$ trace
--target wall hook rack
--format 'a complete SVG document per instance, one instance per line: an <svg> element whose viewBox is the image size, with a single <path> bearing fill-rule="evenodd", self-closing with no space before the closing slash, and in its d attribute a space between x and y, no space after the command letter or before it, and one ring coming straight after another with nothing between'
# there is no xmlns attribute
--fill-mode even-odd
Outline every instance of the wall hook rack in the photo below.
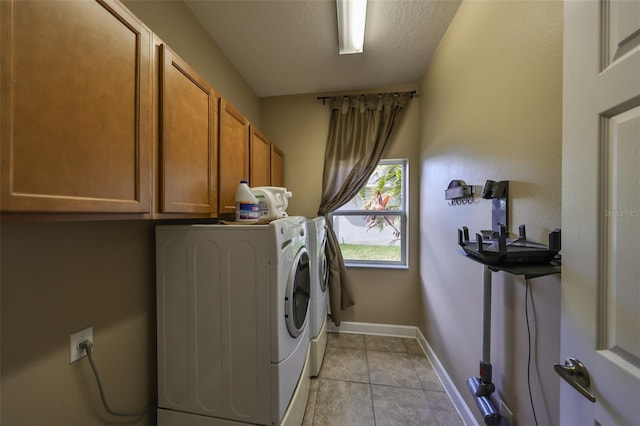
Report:
<svg viewBox="0 0 640 426"><path fill-rule="evenodd" d="M447 204L451 206L465 204L472 204L474 200L473 197L473 186L468 185L462 180L452 180L449 185L445 192L445 200L452 200Z"/></svg>

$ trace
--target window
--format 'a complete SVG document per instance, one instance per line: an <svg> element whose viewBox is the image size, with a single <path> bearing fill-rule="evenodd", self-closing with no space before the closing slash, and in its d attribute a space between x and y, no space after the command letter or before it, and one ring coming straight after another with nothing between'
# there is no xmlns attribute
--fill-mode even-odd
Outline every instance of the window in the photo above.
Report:
<svg viewBox="0 0 640 426"><path fill-rule="evenodd" d="M331 219L346 265L353 266L407 268L407 199L408 175L408 159L400 160L381 160L367 182L352 200L331 214Z"/></svg>

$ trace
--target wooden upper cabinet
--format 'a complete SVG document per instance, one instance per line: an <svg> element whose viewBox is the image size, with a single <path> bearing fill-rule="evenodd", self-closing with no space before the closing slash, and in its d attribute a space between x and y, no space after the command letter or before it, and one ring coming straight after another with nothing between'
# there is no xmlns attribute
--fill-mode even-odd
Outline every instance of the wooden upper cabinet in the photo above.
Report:
<svg viewBox="0 0 640 426"><path fill-rule="evenodd" d="M249 121L221 97L220 104L219 167L219 214L233 214L235 210L235 192L241 180L249 180Z"/></svg>
<svg viewBox="0 0 640 426"><path fill-rule="evenodd" d="M271 166L270 167L271 144L267 138L258 130L251 125L250 140L250 153L249 184L251 187L264 186L270 186L271 180L270 172Z"/></svg>
<svg viewBox="0 0 640 426"><path fill-rule="evenodd" d="M151 32L118 2L111 0L89 1L18 1L0 1L1 28L0 48L2 52L0 66L1 116L0 127L2 164L1 181L1 209L5 212L86 212L151 213L152 133Z"/></svg>
<svg viewBox="0 0 640 426"><path fill-rule="evenodd" d="M219 96L198 74L168 48L163 45L159 47L161 60L160 125L162 130L160 134L160 156L159 160L160 188L160 213L180 213L217 215L217 196L218 108Z"/></svg>
<svg viewBox="0 0 640 426"><path fill-rule="evenodd" d="M271 144L270 166L270 185L278 187L284 187L284 153L275 145Z"/></svg>

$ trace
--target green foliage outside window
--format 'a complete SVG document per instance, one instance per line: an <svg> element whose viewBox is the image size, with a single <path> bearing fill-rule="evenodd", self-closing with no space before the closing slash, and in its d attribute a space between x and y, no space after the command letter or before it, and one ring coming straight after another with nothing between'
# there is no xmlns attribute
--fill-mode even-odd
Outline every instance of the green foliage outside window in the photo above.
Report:
<svg viewBox="0 0 640 426"><path fill-rule="evenodd" d="M397 210L402 209L402 173L403 169L401 164L381 164L376 167L367 184L360 190L359 195L363 204L363 209L376 211L393 210ZM395 239L389 243L392 244L400 238L401 232L399 228L400 224L399 216L369 215L365 217L368 230L375 229L384 230L385 227L392 227Z"/></svg>

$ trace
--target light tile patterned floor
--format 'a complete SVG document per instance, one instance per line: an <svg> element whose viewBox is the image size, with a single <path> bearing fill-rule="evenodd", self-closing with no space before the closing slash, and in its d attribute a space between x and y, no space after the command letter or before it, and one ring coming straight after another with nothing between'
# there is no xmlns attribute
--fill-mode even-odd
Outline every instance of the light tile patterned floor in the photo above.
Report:
<svg viewBox="0 0 640 426"><path fill-rule="evenodd" d="M455 426L463 424L430 364L415 339L349 334L329 333L327 349L319 376L312 380L303 426L390 426L394 425Z"/></svg>

